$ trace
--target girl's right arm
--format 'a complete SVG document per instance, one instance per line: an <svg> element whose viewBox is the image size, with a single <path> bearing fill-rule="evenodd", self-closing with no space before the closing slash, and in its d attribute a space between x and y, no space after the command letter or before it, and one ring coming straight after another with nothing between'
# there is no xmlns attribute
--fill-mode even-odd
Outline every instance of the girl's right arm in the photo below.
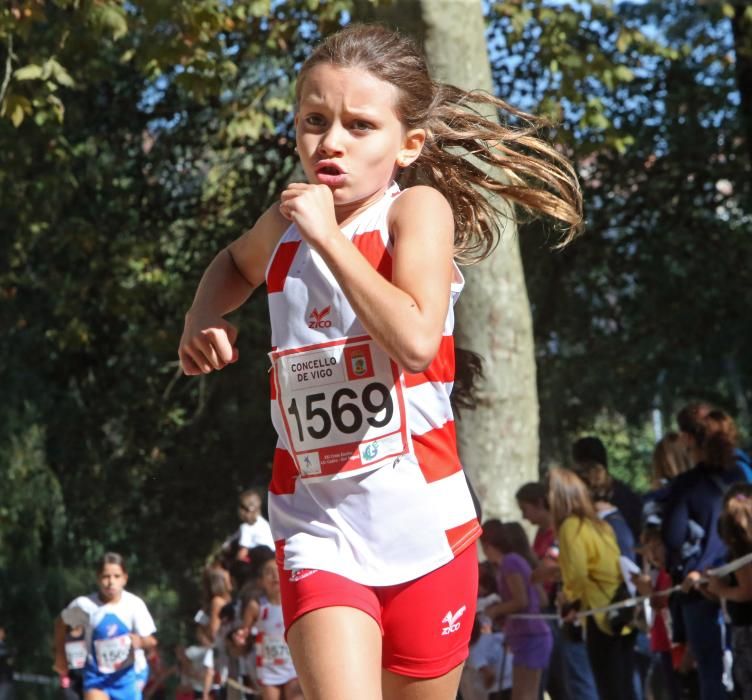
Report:
<svg viewBox="0 0 752 700"><path fill-rule="evenodd" d="M212 641L216 641L216 636L222 624L221 615L221 611L227 603L227 600L218 596L212 598L210 605L210 619L208 627L208 631Z"/></svg>
<svg viewBox="0 0 752 700"><path fill-rule="evenodd" d="M256 622L259 616L260 608L258 601L251 599L247 604L243 612L243 625L246 629L250 630Z"/></svg>
<svg viewBox="0 0 752 700"><path fill-rule="evenodd" d="M279 212L279 204L275 204L265 212L251 229L220 252L208 266L200 282L193 302L185 317L184 331L180 341L178 353L184 373L188 375L204 374L220 369L237 360L237 351L234 346L237 335L237 329L224 319L224 315L236 309L244 303L255 289L264 282L265 270L280 237L290 223Z"/></svg>
<svg viewBox="0 0 752 700"><path fill-rule="evenodd" d="M65 645L66 625L59 616L55 621L54 634L54 660L53 669L61 676L68 676L68 667L65 649Z"/></svg>

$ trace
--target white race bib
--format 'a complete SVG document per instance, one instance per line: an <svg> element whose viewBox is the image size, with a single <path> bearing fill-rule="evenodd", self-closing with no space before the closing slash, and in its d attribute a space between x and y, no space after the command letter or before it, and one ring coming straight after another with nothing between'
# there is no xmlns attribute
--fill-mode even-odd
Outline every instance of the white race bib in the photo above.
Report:
<svg viewBox="0 0 752 700"><path fill-rule="evenodd" d="M411 452L412 448L407 425L402 374L394 362L368 335L270 352L276 396L289 448L301 477L306 479L343 478L367 472L391 463L397 458Z"/></svg>
<svg viewBox="0 0 752 700"><path fill-rule="evenodd" d="M65 651L68 667L70 669L81 669L85 666L88 654L86 644L84 640L77 640L75 641L69 641L65 643Z"/></svg>
<svg viewBox="0 0 752 700"><path fill-rule="evenodd" d="M124 667L131 659L131 639L130 635L126 634L110 638L102 639L98 639L94 641L95 656L98 669L101 673L113 673Z"/></svg>
<svg viewBox="0 0 752 700"><path fill-rule="evenodd" d="M264 667L285 665L291 662L291 658L289 648L283 639L270 638L265 636L262 645L262 662Z"/></svg>

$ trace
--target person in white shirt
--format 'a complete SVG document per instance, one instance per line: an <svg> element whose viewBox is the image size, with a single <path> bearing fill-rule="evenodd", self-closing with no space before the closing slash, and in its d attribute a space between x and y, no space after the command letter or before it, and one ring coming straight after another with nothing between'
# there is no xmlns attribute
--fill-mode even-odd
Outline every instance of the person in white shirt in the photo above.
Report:
<svg viewBox="0 0 752 700"><path fill-rule="evenodd" d="M252 488L242 492L239 496L238 514L241 520L240 526L233 536L228 539L223 545L223 551L230 554L233 549L237 548L234 559L245 562L250 561L250 550L259 545L264 545L274 550L275 546L269 523L261 514L262 494L258 489Z"/></svg>
<svg viewBox="0 0 752 700"><path fill-rule="evenodd" d="M460 689L464 700L489 700L498 698L502 699L509 698L512 685L512 654L505 646L503 633L493 633L491 619L484 615L476 615L471 635L469 656L462 674Z"/></svg>

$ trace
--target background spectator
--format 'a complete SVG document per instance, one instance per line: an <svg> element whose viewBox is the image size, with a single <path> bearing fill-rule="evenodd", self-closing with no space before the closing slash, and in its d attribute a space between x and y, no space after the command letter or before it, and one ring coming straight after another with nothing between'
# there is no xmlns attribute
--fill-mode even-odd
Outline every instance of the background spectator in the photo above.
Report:
<svg viewBox="0 0 752 700"><path fill-rule="evenodd" d="M589 436L577 440L572 447L572 457L574 461L576 471L598 495L598 499L611 503L619 510L629 526L635 539L639 538L641 516L642 510L642 500L627 484L608 473L608 455L604 444L598 437Z"/></svg>

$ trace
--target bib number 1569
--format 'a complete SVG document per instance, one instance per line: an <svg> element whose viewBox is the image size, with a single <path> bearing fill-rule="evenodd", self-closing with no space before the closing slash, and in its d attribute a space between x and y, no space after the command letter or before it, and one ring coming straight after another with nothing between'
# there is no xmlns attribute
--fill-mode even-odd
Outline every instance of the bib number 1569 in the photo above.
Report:
<svg viewBox="0 0 752 700"><path fill-rule="evenodd" d="M309 393L305 398L304 416L301 416L301 409L296 398L292 399L287 409L288 413L294 417L299 440L304 441L303 428L314 439L323 439L331 432L333 425L342 433L347 434L355 433L362 429L364 420L374 428L384 427L390 422L394 413L394 407L392 398L387 387L379 382L371 382L364 387L360 395L352 389L347 387L341 388L332 394L331 401L327 403L326 393ZM369 415L365 416L361 406Z"/></svg>

